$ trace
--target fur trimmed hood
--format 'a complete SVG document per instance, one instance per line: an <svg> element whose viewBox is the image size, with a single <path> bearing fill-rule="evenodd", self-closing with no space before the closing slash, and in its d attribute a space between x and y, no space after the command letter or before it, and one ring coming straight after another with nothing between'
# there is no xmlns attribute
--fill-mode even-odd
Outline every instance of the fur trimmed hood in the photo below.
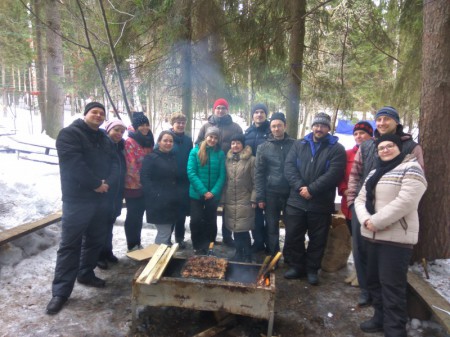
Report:
<svg viewBox="0 0 450 337"><path fill-rule="evenodd" d="M242 151L238 154L239 156L239 160L248 160L252 155L252 150L250 146L248 145L246 145ZM227 159L233 160L234 154L231 149L230 149L227 154Z"/></svg>

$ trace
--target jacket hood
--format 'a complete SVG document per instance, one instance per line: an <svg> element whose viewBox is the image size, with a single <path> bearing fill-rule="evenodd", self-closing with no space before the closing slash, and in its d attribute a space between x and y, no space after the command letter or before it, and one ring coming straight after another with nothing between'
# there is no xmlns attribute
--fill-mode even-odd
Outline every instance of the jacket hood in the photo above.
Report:
<svg viewBox="0 0 450 337"><path fill-rule="evenodd" d="M228 114L222 117L218 117L214 115L212 115L208 117L208 121L209 123L218 127L226 125L229 125L233 123L232 117Z"/></svg>
<svg viewBox="0 0 450 337"><path fill-rule="evenodd" d="M252 155L252 150L250 146L248 145L246 145L242 151L239 154L240 159L244 160L248 160ZM233 159L234 154L233 153L231 149L230 149L227 154L227 159Z"/></svg>

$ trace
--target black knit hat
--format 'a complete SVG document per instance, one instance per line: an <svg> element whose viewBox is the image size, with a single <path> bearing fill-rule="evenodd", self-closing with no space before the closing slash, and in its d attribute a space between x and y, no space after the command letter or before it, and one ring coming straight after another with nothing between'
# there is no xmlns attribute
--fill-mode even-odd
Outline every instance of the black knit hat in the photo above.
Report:
<svg viewBox="0 0 450 337"><path fill-rule="evenodd" d="M281 120L285 125L286 123L286 119L285 115L281 112L276 112L272 114L270 120L271 122L275 120Z"/></svg>
<svg viewBox="0 0 450 337"><path fill-rule="evenodd" d="M355 131L361 130L367 133L372 137L373 135L373 129L372 125L368 122L366 121L360 121L356 123L353 129L353 133L355 133Z"/></svg>
<svg viewBox="0 0 450 337"><path fill-rule="evenodd" d="M399 136L395 134L387 134L383 135L377 139L376 138L375 145L378 147L379 144L385 141L390 141L396 144L400 151L401 153L402 149L402 144L403 146L400 136Z"/></svg>
<svg viewBox="0 0 450 337"><path fill-rule="evenodd" d="M135 131L136 130L137 130L139 126L143 125L144 124L148 124L149 126L149 119L145 116L143 112L134 112L133 114L132 121L132 125Z"/></svg>
<svg viewBox="0 0 450 337"><path fill-rule="evenodd" d="M231 136L230 142L237 141L241 142L241 143L245 148L245 138L244 134L235 134L232 138Z"/></svg>
<svg viewBox="0 0 450 337"><path fill-rule="evenodd" d="M98 102L89 102L85 107L84 111L84 115L85 115L92 109L97 107L103 109L101 110L105 111L105 109L104 105Z"/></svg>
<svg viewBox="0 0 450 337"><path fill-rule="evenodd" d="M266 105L263 103L258 103L254 105L251 110L251 116L253 116L256 110L263 110L265 113L267 118L268 113L268 109Z"/></svg>

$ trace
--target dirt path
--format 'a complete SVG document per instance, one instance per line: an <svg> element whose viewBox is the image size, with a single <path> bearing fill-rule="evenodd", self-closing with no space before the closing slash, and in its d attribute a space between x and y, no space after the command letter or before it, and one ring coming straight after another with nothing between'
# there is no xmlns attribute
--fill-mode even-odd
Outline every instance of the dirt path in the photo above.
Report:
<svg viewBox="0 0 450 337"><path fill-rule="evenodd" d="M41 337L66 336L74 337L83 336L125 336L178 337L192 336L217 324L214 316L209 312L166 307L140 307L135 329L131 331L131 285L134 274L141 265L125 256L125 243L122 226L114 226L114 248L121 261L106 271L96 270L97 275L107 281L107 287L103 289L95 289L76 284L71 297L61 312L54 316L45 315L45 308L51 296L50 292L56 256L57 244L32 256L28 256L15 266L0 265L0 337L26 336ZM275 316L273 336L293 337L366 336L358 328L360 322L370 317L373 309L357 309L354 305L358 296L358 289L348 286L343 281L349 271L345 268L336 273L320 273L320 286L312 287L304 280L285 280L282 275L287 268L281 263L276 272L276 283ZM240 316L235 318L231 328L217 336L261 337L267 333L267 321ZM146 227L143 232L143 245L153 243L155 230ZM16 252L17 246L1 246L0 251L0 259ZM223 257L232 257L234 250L221 246L216 246L217 255ZM414 336L421 337L429 336L444 337L444 334L428 334L423 330ZM190 248L180 251L180 255L188 256L193 253ZM52 225L44 231L59 231L57 225ZM383 334L373 334L374 337L381 337ZM27 245L27 238L22 244Z"/></svg>

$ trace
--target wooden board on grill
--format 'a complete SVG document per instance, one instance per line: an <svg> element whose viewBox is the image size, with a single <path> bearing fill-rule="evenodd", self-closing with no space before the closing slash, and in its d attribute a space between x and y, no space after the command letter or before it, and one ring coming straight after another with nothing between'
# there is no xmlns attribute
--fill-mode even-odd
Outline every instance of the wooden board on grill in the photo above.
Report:
<svg viewBox="0 0 450 337"><path fill-rule="evenodd" d="M209 256L191 256L186 262L181 272L182 277L189 278L217 279L225 279L225 275L228 263L226 259Z"/></svg>

